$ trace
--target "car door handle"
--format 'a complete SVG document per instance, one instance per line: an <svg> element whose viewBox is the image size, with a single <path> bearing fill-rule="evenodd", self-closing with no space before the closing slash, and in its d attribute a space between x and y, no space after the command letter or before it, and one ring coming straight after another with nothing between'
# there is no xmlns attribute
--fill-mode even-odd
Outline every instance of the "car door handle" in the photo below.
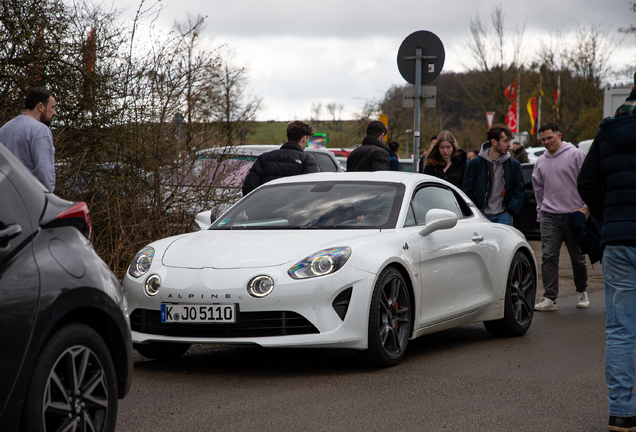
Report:
<svg viewBox="0 0 636 432"><path fill-rule="evenodd" d="M476 233L474 233L472 237L472 241L478 243L484 240L484 237Z"/></svg>
<svg viewBox="0 0 636 432"><path fill-rule="evenodd" d="M8 242L12 239L20 235L22 231L21 226L18 224L7 225L4 229L0 230L0 248L4 248L8 247Z"/></svg>

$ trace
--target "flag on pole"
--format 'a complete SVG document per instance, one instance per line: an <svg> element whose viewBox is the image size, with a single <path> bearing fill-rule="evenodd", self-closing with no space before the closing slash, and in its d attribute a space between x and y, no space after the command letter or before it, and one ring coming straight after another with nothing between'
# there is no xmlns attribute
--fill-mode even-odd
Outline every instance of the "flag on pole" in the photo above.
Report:
<svg viewBox="0 0 636 432"><path fill-rule="evenodd" d="M505 89L504 94L510 101L506 115L506 121L507 125L511 132L516 133L517 131L517 104L516 100L517 96L517 86L518 88L517 78L515 78L511 84Z"/></svg>
<svg viewBox="0 0 636 432"><path fill-rule="evenodd" d="M537 98L533 95L528 101L527 105L527 109L530 116L531 122L531 129L530 134L533 135L535 130L535 125L537 118Z"/></svg>

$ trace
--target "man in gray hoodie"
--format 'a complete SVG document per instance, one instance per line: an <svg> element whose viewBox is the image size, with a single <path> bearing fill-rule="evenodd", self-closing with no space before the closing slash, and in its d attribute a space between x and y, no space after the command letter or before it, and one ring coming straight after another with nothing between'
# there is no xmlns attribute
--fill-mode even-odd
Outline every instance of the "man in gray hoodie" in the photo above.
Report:
<svg viewBox="0 0 636 432"><path fill-rule="evenodd" d="M6 146L49 191L53 192L55 188L55 168L54 164L55 152L52 133L49 127L52 119L56 112L56 101L51 91L43 88L30 88L25 97L25 109L24 113L7 122L0 130L0 142Z"/></svg>
<svg viewBox="0 0 636 432"><path fill-rule="evenodd" d="M487 141L483 143L479 155L468 162L462 185L462 189L473 202L491 222L513 225L513 217L519 213L522 207L525 193L520 162L510 157L509 151L512 132L504 125L495 125L487 131Z"/></svg>
<svg viewBox="0 0 636 432"><path fill-rule="evenodd" d="M547 151L539 158L534 168L532 178L537 204L537 219L540 223L542 250L542 275L544 290L544 295L535 306L536 311L557 311L556 299L558 294L558 271L561 246L564 240L570 256L577 295L577 307L582 308L590 307L587 292L587 269L585 257L573 237L569 227L569 214L580 210L588 218L589 212L577 190L577 178L585 157L583 152L570 143L562 141L559 126L553 123L546 123L539 130L541 141Z"/></svg>

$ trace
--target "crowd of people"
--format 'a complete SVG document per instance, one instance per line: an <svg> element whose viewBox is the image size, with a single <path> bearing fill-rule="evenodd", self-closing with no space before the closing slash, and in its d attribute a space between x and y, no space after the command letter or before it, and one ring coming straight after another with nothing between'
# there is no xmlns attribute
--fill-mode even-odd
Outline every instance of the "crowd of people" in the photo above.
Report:
<svg viewBox="0 0 636 432"><path fill-rule="evenodd" d="M570 143L563 140L558 124L546 123L539 130L540 141L546 149L534 166L532 177L541 236L543 294L534 307L537 312L557 311L559 259L561 247L564 241L571 260L579 308L589 308L586 259L574 233L576 227L594 220L602 224L599 247L603 254L602 266L605 283L605 298L607 345L605 367L606 384L609 390L609 431L636 431L636 396L633 392L636 379L635 345L636 338L636 91L632 85L632 93L612 117L603 120L588 155ZM486 132L486 139L478 150L466 151L460 148L453 133L446 129L431 138L429 145L420 152L418 171L444 180L462 190L491 222L512 225L514 216L520 213L525 194L521 166L528 158L524 147L506 126L494 125ZM54 140L49 126L56 111L56 101L51 91L35 87L26 93L23 113L0 127L0 139L50 192L55 190ZM245 178L243 189L244 196L261 185L276 178L316 172L318 167L312 156L303 152L314 132L312 126L302 121L292 121L287 126L287 142L279 149L260 155ZM399 169L399 144L396 140L385 146L386 127L381 121L370 121L362 144L349 154L347 164L348 171L386 171Z"/></svg>

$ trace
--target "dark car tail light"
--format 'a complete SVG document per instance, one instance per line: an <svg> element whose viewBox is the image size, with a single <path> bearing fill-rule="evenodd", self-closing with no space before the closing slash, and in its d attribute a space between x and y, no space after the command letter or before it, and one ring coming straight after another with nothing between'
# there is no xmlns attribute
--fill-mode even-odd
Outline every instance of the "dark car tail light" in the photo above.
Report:
<svg viewBox="0 0 636 432"><path fill-rule="evenodd" d="M82 219L85 226L83 230L85 235L89 238L92 231L92 229L89 212L86 202L79 202L70 208L57 215L56 219L60 220L63 219Z"/></svg>
<svg viewBox="0 0 636 432"><path fill-rule="evenodd" d="M48 195L46 208L40 222L43 228L52 228L64 226L74 226L84 234L88 238L90 238L92 228L87 204L84 202L75 203L64 200L54 195Z"/></svg>

